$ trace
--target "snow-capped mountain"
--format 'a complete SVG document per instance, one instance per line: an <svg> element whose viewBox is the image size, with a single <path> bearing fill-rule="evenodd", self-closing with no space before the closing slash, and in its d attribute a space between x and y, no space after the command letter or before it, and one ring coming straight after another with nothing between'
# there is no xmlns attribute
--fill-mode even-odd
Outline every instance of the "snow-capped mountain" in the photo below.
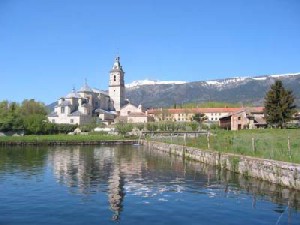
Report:
<svg viewBox="0 0 300 225"><path fill-rule="evenodd" d="M195 102L199 103L207 101L239 102L244 103L250 103L256 105L262 105L263 103L265 94L276 79L282 80L286 88L293 90L297 105L300 106L300 73L288 73L286 74L276 74L260 76L252 76L237 77L204 81L184 82L186 81L154 81L148 80L140 81L136 81L130 84L126 85L126 94L128 99L135 104L142 104L148 107L156 107L171 106L175 103L180 104L190 102Z"/></svg>
<svg viewBox="0 0 300 225"><path fill-rule="evenodd" d="M151 80L146 79L144 80L133 81L132 83L124 85L127 87L125 88L131 88L144 85L149 85L166 84L183 84L187 82L185 81L167 81Z"/></svg>
<svg viewBox="0 0 300 225"><path fill-rule="evenodd" d="M250 76L236 77L221 79L212 80L204 81L199 81L203 85L219 87L224 87L229 85L233 85L239 83L252 80L263 81L271 78L278 79L296 76L300 76L300 72L298 73L294 73L278 74L270 75L256 76L252 77ZM179 84L185 84L189 82L183 81L168 81L152 80L146 79L144 80L140 80L134 81L129 84L125 84L126 88L135 88L139 86L148 85L161 85L168 84L166 85Z"/></svg>

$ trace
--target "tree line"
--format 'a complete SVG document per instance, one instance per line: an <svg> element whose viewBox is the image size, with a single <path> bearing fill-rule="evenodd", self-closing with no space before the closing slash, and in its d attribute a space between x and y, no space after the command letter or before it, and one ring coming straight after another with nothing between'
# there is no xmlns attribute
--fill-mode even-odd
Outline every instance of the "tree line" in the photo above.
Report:
<svg viewBox="0 0 300 225"><path fill-rule="evenodd" d="M24 100L20 105L20 103L5 101L0 102L0 131L23 131L27 134L50 134L67 133L74 130L76 127L76 125L62 124L55 124L48 122L47 117L48 111L46 107L43 103L32 100Z"/></svg>

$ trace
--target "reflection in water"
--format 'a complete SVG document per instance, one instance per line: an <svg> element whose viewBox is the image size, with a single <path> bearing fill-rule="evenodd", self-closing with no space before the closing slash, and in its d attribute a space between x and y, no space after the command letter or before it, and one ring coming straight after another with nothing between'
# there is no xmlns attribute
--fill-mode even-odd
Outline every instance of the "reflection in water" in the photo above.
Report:
<svg viewBox="0 0 300 225"><path fill-rule="evenodd" d="M146 198L160 195L159 201L169 201L163 193L172 191L180 193L191 183L190 189L200 193L205 192L211 199L221 195L231 199L234 196L238 196L243 192L252 194L252 207L255 208L257 198L263 198L273 202L279 204L279 208L273 209L280 214L286 209L280 205L285 203L297 210L299 209L299 201L300 197L299 192L263 181L242 176L225 170L221 170L211 166L192 161L184 160L180 157L171 156L165 153L153 151L141 148L131 149L127 149L116 145L115 147L84 147L71 147L73 148L60 147L50 151L48 158L53 165L54 173L58 181L66 185L71 188L76 187L78 192L85 194L96 192L102 188L102 191L107 191L110 208L113 212L112 219L118 221L123 208L123 204L125 193L140 196Z"/></svg>
<svg viewBox="0 0 300 225"><path fill-rule="evenodd" d="M300 192L263 181L246 177L224 170L197 162L188 160L142 147L123 146L95 147L82 147L78 146L66 147L60 147L41 149L14 149L6 150L0 148L0 186L4 176L16 170L23 175L37 170L42 175L44 167L50 168L57 182L67 187L72 196L98 196L102 192L106 200L105 207L110 209L109 216L112 221L119 222L126 212L127 207L137 211L145 205L153 205L153 213L160 204L172 204L172 207L188 204L192 207L188 211L195 207L205 211L205 206L198 202L200 196L207 196L213 207L220 206L219 210L228 210L222 208L226 201L231 202L233 198L238 204L242 202L254 210L260 210L261 204L265 202L272 202L277 204L271 207L276 216L275 222L282 221L282 217L287 216L289 220L297 213L299 219ZM237 210L234 204L229 211ZM169 208L163 208L163 212L167 212ZM208 208L208 212L203 215L213 213ZM0 225L2 223L0 214Z"/></svg>
<svg viewBox="0 0 300 225"><path fill-rule="evenodd" d="M109 178L108 192L108 196L110 207L114 214L112 218L113 220L118 221L120 218L120 213L122 210L123 206L122 204L124 195L124 182L119 166L116 164L112 170L112 173L110 177Z"/></svg>
<svg viewBox="0 0 300 225"><path fill-rule="evenodd" d="M2 172L21 173L26 172L26 176L32 176L41 175L43 171L41 170L44 166L47 155L47 150L36 147L26 147L16 146L11 149L7 150L7 148L3 146L0 146L0 173Z"/></svg>
<svg viewBox="0 0 300 225"><path fill-rule="evenodd" d="M113 213L112 220L117 221L120 219L120 214L122 210L123 206L122 202L125 195L124 186L124 181L125 177L130 180L132 177L141 178L142 167L146 167L146 160L137 159L138 155L132 153L123 148L117 147L89 147L83 148L78 146L69 148L63 147L59 147L49 153L48 160L51 162L56 179L61 183L71 188L77 188L77 191L83 194L89 194L97 191L103 187L103 191L107 191L108 195L108 202Z"/></svg>

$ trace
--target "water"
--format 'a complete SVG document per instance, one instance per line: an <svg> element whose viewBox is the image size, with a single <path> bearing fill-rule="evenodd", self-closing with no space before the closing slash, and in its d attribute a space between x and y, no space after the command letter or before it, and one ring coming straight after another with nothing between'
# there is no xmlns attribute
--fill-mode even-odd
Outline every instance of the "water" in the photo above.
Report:
<svg viewBox="0 0 300 225"><path fill-rule="evenodd" d="M235 224L251 225L256 224L300 224L300 193L295 191L270 184L266 182L248 178L199 163L147 149L141 146L122 146L94 147L30 147L24 148L18 147L0 148L0 225L21 224L125 224Z"/></svg>

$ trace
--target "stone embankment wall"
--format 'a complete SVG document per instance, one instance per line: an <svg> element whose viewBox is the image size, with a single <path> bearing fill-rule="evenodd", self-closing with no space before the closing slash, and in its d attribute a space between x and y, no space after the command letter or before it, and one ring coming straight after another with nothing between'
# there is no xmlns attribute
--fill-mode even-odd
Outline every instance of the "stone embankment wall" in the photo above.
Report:
<svg viewBox="0 0 300 225"><path fill-rule="evenodd" d="M166 152L199 161L200 162L219 167L235 172L248 176L257 178L268 181L275 184L278 184L299 190L300 190L300 165L291 163L257 158L226 153L222 153L214 151L205 150L179 145L162 143L160 142L144 141L143 144L148 147L154 149Z"/></svg>

